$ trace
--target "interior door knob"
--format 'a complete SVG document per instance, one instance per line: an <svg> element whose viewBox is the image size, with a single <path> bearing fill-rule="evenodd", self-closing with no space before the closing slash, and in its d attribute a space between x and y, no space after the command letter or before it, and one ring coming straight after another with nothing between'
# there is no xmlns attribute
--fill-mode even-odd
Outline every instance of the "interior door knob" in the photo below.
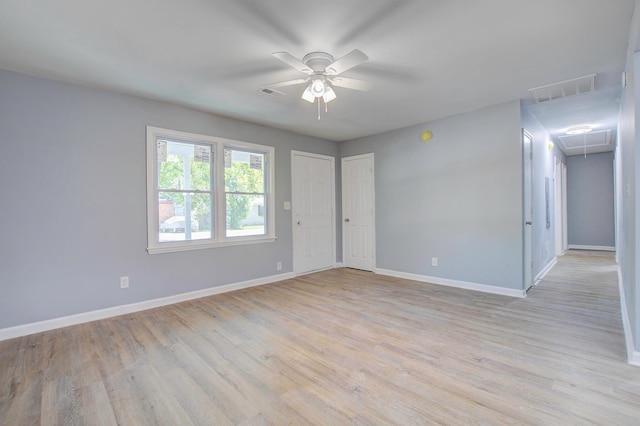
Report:
<svg viewBox="0 0 640 426"><path fill-rule="evenodd" d="M528 225L532 225L532 221L526 221L525 224Z"/></svg>
<svg viewBox="0 0 640 426"><path fill-rule="evenodd" d="M346 217L345 222L350 222L350 220L351 219L347 218Z"/></svg>
<svg viewBox="0 0 640 426"><path fill-rule="evenodd" d="M301 221L297 221L297 225L301 225Z"/></svg>

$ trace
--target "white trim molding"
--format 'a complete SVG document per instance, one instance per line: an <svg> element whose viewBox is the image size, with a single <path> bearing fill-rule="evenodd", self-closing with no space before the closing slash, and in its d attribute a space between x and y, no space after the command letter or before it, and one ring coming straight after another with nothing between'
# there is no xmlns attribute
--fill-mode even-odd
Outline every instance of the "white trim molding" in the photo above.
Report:
<svg viewBox="0 0 640 426"><path fill-rule="evenodd" d="M604 251L610 251L614 252L616 251L615 247L609 246L603 246L583 245L579 245L569 244L568 248L570 249L583 250Z"/></svg>
<svg viewBox="0 0 640 426"><path fill-rule="evenodd" d="M294 273L284 273L271 276L194 291L130 304L117 306L48 320L1 329L0 330L0 341L65 327L103 319L169 305L200 298L223 293L272 283L288 279L294 278Z"/></svg>
<svg viewBox="0 0 640 426"><path fill-rule="evenodd" d="M482 292L518 298L525 298L527 293L523 290L511 289L507 288L470 282L449 279L429 276L383 269L376 269L374 273L382 275L434 284Z"/></svg>
<svg viewBox="0 0 640 426"><path fill-rule="evenodd" d="M627 356L627 360L630 365L640 366L640 351L635 350L633 335L626 305L626 300L621 270L618 266L618 278L622 320L626 346Z"/></svg>
<svg viewBox="0 0 640 426"><path fill-rule="evenodd" d="M543 269L543 270L538 273L534 280L534 285L538 285L538 284L550 271L557 263L557 257L554 257Z"/></svg>

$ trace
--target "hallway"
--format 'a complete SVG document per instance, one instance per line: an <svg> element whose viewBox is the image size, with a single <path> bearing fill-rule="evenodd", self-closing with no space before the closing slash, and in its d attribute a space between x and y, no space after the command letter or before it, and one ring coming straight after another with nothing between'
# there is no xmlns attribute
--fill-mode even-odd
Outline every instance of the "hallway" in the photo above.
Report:
<svg viewBox="0 0 640 426"><path fill-rule="evenodd" d="M613 252L569 250L565 256L558 257L558 263L537 286L531 289L527 298L527 312L532 325L541 335L556 336L547 343L549 349L599 363L626 363L625 344L620 311L620 304L617 277L617 267Z"/></svg>

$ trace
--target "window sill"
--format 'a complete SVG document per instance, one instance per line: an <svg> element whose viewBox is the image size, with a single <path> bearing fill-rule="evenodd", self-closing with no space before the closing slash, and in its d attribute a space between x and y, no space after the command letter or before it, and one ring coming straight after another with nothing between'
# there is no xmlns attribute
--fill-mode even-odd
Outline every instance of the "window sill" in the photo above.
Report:
<svg viewBox="0 0 640 426"><path fill-rule="evenodd" d="M177 252L215 248L233 246L276 242L277 237L262 237L260 238L241 239L219 242L212 242L208 241L204 242L196 241L192 241L188 243L181 242L177 244L175 243L166 243L162 245L147 248L147 252L150 254L157 254Z"/></svg>

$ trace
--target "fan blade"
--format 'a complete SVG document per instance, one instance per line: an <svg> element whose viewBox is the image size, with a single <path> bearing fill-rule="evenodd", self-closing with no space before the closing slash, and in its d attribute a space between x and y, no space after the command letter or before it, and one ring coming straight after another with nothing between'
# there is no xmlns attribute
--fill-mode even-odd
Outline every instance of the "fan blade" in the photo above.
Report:
<svg viewBox="0 0 640 426"><path fill-rule="evenodd" d="M274 52L273 56L287 64L297 70L308 75L313 74L313 70L293 56L287 52Z"/></svg>
<svg viewBox="0 0 640 426"><path fill-rule="evenodd" d="M368 60L368 56L358 49L354 49L346 55L327 66L325 72L326 70L327 75L337 75L362 63Z"/></svg>
<svg viewBox="0 0 640 426"><path fill-rule="evenodd" d="M263 88L267 88L270 89L288 86L300 84L304 83L310 80L308 79L310 78L301 78L303 79L298 79L281 82L264 85L260 86Z"/></svg>
<svg viewBox="0 0 640 426"><path fill-rule="evenodd" d="M341 77L330 78L330 82L335 86L361 91L368 91L372 87L371 83L367 81L349 78Z"/></svg>

